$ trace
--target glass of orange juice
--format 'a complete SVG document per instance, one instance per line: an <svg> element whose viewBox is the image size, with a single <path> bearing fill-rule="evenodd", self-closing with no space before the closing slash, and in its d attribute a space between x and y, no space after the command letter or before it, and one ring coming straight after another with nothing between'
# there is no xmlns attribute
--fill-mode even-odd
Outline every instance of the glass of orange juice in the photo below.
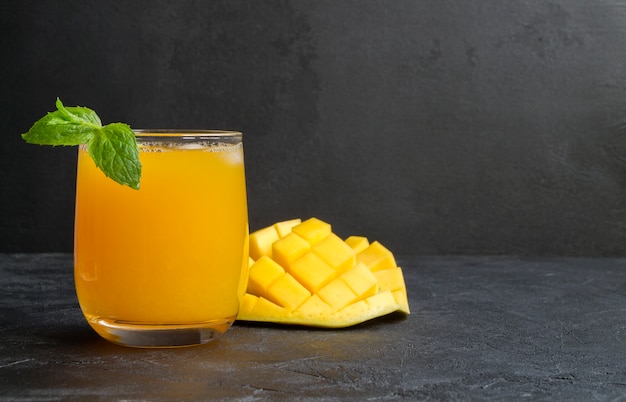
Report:
<svg viewBox="0 0 626 402"><path fill-rule="evenodd" d="M91 327L104 338L118 344L137 347L171 347L203 344L217 338L230 328L238 313L240 299L245 291L248 259L248 222L242 139L240 132L197 130L135 130L142 170L141 189L135 190L109 180L95 164L84 146L79 148L77 175L75 225L75 280L78 299L83 313Z"/></svg>

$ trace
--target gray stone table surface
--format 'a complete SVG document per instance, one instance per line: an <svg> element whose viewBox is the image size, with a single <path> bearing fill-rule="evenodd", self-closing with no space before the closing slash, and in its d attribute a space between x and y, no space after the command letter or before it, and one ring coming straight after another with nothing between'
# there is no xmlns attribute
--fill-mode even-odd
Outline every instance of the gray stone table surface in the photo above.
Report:
<svg viewBox="0 0 626 402"><path fill-rule="evenodd" d="M0 254L0 401L113 400L553 400L626 400L626 259L562 259L556 258L400 256L397 260L404 270L412 315L392 315L347 329L325 330L296 327L237 323L222 339L205 346L175 349L138 349L116 346L98 337L83 320L73 288L72 256L68 254Z"/></svg>

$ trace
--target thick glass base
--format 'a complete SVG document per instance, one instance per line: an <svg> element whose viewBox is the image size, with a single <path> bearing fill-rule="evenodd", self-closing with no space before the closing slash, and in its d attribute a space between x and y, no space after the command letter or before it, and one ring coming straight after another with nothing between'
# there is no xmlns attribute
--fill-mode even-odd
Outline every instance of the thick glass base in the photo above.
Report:
<svg viewBox="0 0 626 402"><path fill-rule="evenodd" d="M118 345L142 348L167 348L182 347L206 344L219 338L229 329L234 321L235 317L226 319L195 323L179 324L152 324L129 322L99 318L88 319L90 326L102 337Z"/></svg>

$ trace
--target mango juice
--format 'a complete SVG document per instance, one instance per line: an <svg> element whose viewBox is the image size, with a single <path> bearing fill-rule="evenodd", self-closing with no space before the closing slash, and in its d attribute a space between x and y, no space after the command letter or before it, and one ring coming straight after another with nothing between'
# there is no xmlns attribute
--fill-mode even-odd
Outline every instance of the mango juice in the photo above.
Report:
<svg viewBox="0 0 626 402"><path fill-rule="evenodd" d="M137 135L142 166L142 176L139 191L111 181L98 169L84 147L79 148L77 178L75 224L75 283L81 308L90 325L103 336L110 338L106 328L129 325L162 327L215 325L221 333L229 327L237 315L248 258L248 225L242 143L205 144L202 140L183 144L170 144L167 136L145 134L146 140Z"/></svg>

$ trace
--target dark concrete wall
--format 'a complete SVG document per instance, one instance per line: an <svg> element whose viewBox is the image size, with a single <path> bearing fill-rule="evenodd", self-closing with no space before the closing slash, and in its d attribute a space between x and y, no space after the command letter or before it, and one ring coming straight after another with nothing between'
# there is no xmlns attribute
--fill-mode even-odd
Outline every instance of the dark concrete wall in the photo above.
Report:
<svg viewBox="0 0 626 402"><path fill-rule="evenodd" d="M493 1L410 0L306 1L37 1L11 0L0 3L0 170L0 251L71 251L76 149L27 146L19 137L38 117L53 109L57 95L68 105L83 105L96 109L104 122L123 121L134 127L184 127L234 129L244 131L251 229L283 219L316 216L329 222L340 235L358 234L377 239L397 253L448 254L626 255L626 132L620 127L626 114L626 2L617 0Z"/></svg>

